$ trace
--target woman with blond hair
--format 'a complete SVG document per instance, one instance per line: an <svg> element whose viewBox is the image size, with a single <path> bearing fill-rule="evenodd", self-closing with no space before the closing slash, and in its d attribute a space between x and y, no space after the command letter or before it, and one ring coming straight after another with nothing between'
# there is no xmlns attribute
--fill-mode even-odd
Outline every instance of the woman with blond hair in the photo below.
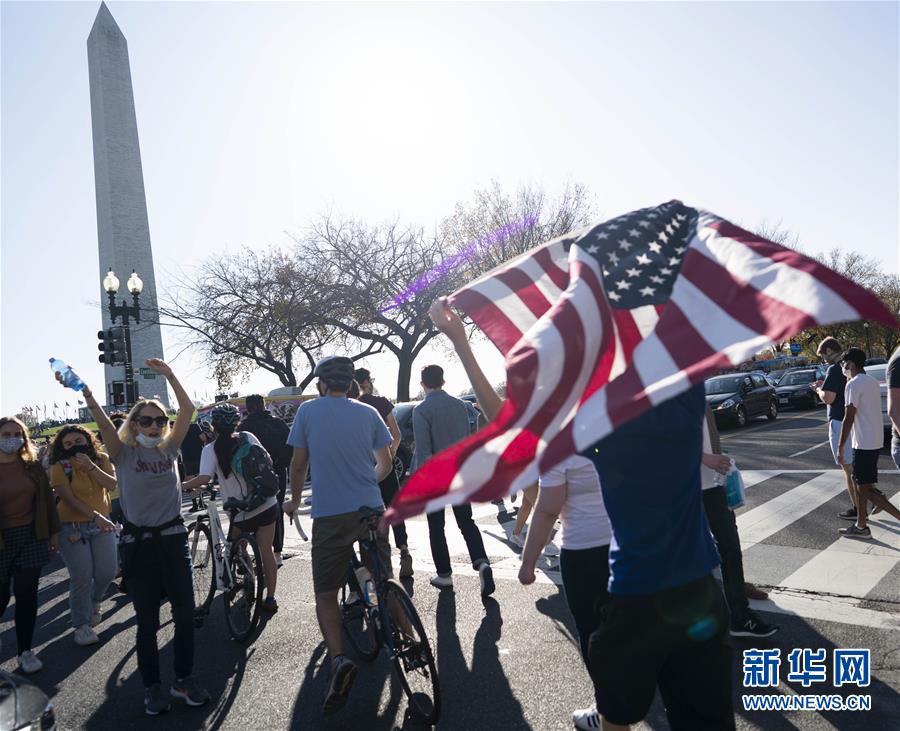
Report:
<svg viewBox="0 0 900 731"><path fill-rule="evenodd" d="M16 417L1 417L0 422L0 616L5 611L11 596L15 595L15 625L19 668L26 673L35 673L43 666L31 649L34 629L36 623L38 586L41 569L50 561L50 553L58 550L59 519L47 476L37 457L26 426Z"/></svg>
<svg viewBox="0 0 900 731"><path fill-rule="evenodd" d="M170 690L171 696L184 699L191 706L203 705L211 698L193 676L194 632L193 618L194 608L191 565L186 532L181 515L181 488L175 465L180 447L193 417L194 405L169 366L160 359L150 359L145 362L150 369L166 378L177 398L179 409L174 425L170 425L164 405L156 399L140 399L133 407L118 432L86 386L82 394L99 427L110 457L116 468L122 510L125 520L122 548L123 571L128 581L137 620L137 661L146 691L144 703L147 715L157 715L168 710L170 705L161 685L157 637L160 602L165 595L171 604L174 627L174 652L175 680Z"/></svg>
<svg viewBox="0 0 900 731"><path fill-rule="evenodd" d="M69 425L62 428L55 437L50 452L50 483L60 500L58 508L61 523L60 552L69 572L69 602L74 642L81 646L96 644L100 639L92 628L101 622L100 604L117 571L117 545L114 523L110 520L111 492L116 486L115 471L93 434L80 425Z"/></svg>

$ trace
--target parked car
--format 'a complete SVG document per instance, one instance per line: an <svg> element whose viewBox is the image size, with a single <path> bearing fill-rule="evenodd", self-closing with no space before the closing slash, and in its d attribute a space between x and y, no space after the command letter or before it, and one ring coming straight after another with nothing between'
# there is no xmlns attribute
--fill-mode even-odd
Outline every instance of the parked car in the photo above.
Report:
<svg viewBox="0 0 900 731"><path fill-rule="evenodd" d="M887 388L886 375L887 363L865 366L865 372L878 381L881 393L881 403L882 417L885 434L885 445L889 445L890 441L891 423L887 408Z"/></svg>
<svg viewBox="0 0 900 731"><path fill-rule="evenodd" d="M879 357L871 358L866 360L865 365L866 369L870 366L881 365L887 363L887 359Z"/></svg>
<svg viewBox="0 0 900 731"><path fill-rule="evenodd" d="M713 410L717 425L733 424L739 426L745 425L749 419L765 416L770 420L777 419L778 405L775 390L759 372L745 374L729 374L710 378L705 382L707 402Z"/></svg>
<svg viewBox="0 0 900 731"><path fill-rule="evenodd" d="M822 403L814 389L816 382L822 378L818 370L814 369L788 371L780 379L775 389L778 400L779 407L789 406L797 408L813 408Z"/></svg>
<svg viewBox="0 0 900 731"><path fill-rule="evenodd" d="M412 415L414 407L422 401L414 401L395 404L394 415L401 433L401 439L395 459L395 469L398 479L402 481L409 471L414 453L414 440L412 422Z"/></svg>
<svg viewBox="0 0 900 731"><path fill-rule="evenodd" d="M0 731L54 731L57 727L53 706L48 697L43 691L27 679L15 674L0 671Z"/></svg>

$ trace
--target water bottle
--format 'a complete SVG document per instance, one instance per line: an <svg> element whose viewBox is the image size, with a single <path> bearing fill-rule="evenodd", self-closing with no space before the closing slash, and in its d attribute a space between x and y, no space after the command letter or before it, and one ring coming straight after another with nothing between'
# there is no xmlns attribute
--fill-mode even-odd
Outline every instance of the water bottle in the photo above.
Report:
<svg viewBox="0 0 900 731"><path fill-rule="evenodd" d="M371 575L367 568L361 565L355 569L356 577L363 595L363 600L367 606L373 606L377 604L377 599Z"/></svg>
<svg viewBox="0 0 900 731"><path fill-rule="evenodd" d="M62 384L66 387L70 388L75 391L83 391L85 384L75 371L62 360L55 358L49 358L51 369L56 373L60 373L62 377Z"/></svg>

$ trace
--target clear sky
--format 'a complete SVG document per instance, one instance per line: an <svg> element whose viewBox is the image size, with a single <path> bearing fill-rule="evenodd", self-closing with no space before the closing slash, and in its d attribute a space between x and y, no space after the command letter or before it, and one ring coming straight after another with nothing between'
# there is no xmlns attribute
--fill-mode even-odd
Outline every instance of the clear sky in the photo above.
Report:
<svg viewBox="0 0 900 731"><path fill-rule="evenodd" d="M430 227L492 178L511 189L527 181L557 192L568 179L588 184L604 217L677 197L750 227L777 222L796 234L809 253L847 247L881 259L890 272L898 269L898 12L897 3L578 3L426 4L109 2L109 7L128 40L157 280L163 295L173 274L216 252L287 244L286 231L299 231L327 206L374 222L395 216ZM0 413L13 413L24 404L61 402L67 395L52 381L47 358L62 356L102 391L95 335L100 326L96 220L86 43L99 3L2 2L2 125L0 131L2 290ZM187 352L173 362L193 395L213 395L209 364ZM369 362L385 395L394 396L394 363L379 357ZM503 381L502 362L486 345L484 358L493 381ZM239 389L266 391L281 384L262 373ZM455 393L466 385L460 369L448 370L448 388ZM168 357L177 354L177 333L163 332ZM445 355L426 351L420 364Z"/></svg>

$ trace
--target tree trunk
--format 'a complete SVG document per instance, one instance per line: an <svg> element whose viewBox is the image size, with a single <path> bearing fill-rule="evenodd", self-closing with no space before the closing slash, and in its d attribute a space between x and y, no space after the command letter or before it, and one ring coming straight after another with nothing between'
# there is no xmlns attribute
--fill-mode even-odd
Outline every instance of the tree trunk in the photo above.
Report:
<svg viewBox="0 0 900 731"><path fill-rule="evenodd" d="M397 402L405 402L410 400L409 389L412 368L414 357L404 349L397 357L398 363Z"/></svg>

